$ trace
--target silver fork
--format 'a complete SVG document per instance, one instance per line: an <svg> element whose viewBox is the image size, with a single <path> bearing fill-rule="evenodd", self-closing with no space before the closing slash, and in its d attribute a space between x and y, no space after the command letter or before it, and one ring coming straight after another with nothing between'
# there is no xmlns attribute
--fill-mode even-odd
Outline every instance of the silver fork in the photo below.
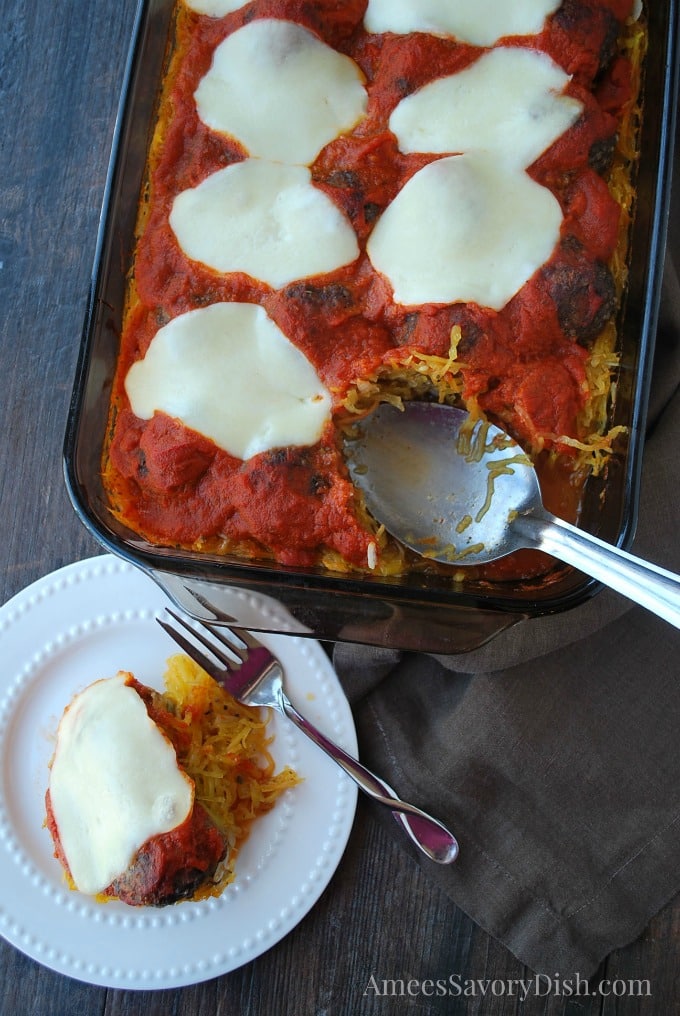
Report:
<svg viewBox="0 0 680 1016"><path fill-rule="evenodd" d="M167 607L167 612L188 634L183 633L161 618L156 618L159 624L181 649L239 701L247 705L274 708L290 720L353 779L372 799L388 807L420 850L436 863L449 864L455 860L459 850L457 841L450 831L438 821L417 807L399 799L393 789L311 724L290 702L283 688L283 669L279 660L247 630L236 631L221 625L218 630L202 622L200 631Z"/></svg>

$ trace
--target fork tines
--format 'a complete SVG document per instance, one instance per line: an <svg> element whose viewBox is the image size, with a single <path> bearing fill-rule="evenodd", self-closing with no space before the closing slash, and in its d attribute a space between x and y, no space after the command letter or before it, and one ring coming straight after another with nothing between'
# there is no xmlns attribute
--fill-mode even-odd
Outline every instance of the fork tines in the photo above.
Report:
<svg viewBox="0 0 680 1016"><path fill-rule="evenodd" d="M208 651L217 662L227 669L232 670L240 666L247 659L248 652L244 642L231 629L227 629L233 640L227 638L223 632L203 625L201 630L191 624L171 609L166 607L166 612L188 633ZM193 642L161 618L157 618L158 622L170 637L192 658L210 673L214 667ZM223 652L215 643L216 641L227 650L230 656ZM204 631L210 632L209 637Z"/></svg>

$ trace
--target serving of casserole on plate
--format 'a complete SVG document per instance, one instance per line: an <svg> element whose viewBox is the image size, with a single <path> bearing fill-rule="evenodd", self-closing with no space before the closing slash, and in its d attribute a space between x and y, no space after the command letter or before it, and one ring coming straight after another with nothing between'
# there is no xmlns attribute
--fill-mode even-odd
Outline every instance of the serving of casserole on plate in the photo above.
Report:
<svg viewBox="0 0 680 1016"><path fill-rule="evenodd" d="M275 595L314 635L441 651L469 649L518 617L562 609L592 593L594 584L539 554L521 552L484 568L434 565L398 546L367 513L344 465L343 441L354 420L383 400L432 399L460 405L507 428L536 462L548 508L614 542L627 542L633 530L668 181L675 9L641 11L629 0L527 0L520 4L366 0L331 2L183 0L141 4L112 166L97 265L66 446L67 481L75 506L100 541L176 589L199 582L208 601L221 584L242 585ZM644 57L652 46L669 55L663 66Z"/></svg>
<svg viewBox="0 0 680 1016"><path fill-rule="evenodd" d="M64 709L100 675L106 683L120 661L148 689L164 694L168 686L161 676L172 644L155 620L167 603L166 595L142 571L117 557L105 554L72 563L37 580L0 607L5 667L0 678L0 744L5 776L0 787L0 890L3 902L2 937L37 962L71 978L108 987L146 991L180 987L219 976L255 959L289 933L318 901L340 862L353 826L358 788L308 739L275 712L267 721L268 749L280 774L294 769L301 780L253 823L249 836L239 847L233 881L212 892L168 906L131 906L118 899L103 900L73 889L54 853L56 848L45 822L45 791ZM326 652L312 640L271 633L261 639L283 661L293 702L303 706L315 725L354 756L358 749L351 709ZM224 606L233 613L268 615L270 608L258 594L231 589ZM216 767L196 775L196 791L207 807ZM233 816L241 823L248 811L249 788ZM122 754L139 769L140 743ZM85 794L96 793L102 783L78 780ZM236 718L211 728L218 738ZM116 836L104 839L106 854L116 849ZM279 607L279 627L285 632L287 621ZM189 720L194 736L201 717ZM179 686L172 678L173 697ZM103 739L101 757L108 753Z"/></svg>

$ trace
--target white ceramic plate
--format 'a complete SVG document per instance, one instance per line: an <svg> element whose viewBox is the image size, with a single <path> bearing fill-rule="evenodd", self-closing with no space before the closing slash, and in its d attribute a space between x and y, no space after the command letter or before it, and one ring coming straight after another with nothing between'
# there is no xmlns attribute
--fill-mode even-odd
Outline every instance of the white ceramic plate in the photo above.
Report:
<svg viewBox="0 0 680 1016"><path fill-rule="evenodd" d="M53 970L90 983L114 988L159 989L193 984L233 970L264 952L289 932L311 908L329 882L344 851L356 809L356 786L284 718L272 716L273 752L278 765L291 764L305 781L284 794L272 811L258 822L237 860L236 879L219 898L161 908L133 908L117 902L99 904L66 887L44 823L44 799L56 728L65 706L79 689L120 669L132 671L142 683L161 688L164 663L176 648L154 620L168 602L156 584L141 572L114 557L105 555L70 565L36 582L0 608L0 766L0 934L18 949ZM308 718L353 755L358 750L351 712L330 662L318 642L292 635L262 635L284 664L291 699ZM258 609L257 597L235 589L229 611L234 615ZM270 600L260 609L273 613Z"/></svg>

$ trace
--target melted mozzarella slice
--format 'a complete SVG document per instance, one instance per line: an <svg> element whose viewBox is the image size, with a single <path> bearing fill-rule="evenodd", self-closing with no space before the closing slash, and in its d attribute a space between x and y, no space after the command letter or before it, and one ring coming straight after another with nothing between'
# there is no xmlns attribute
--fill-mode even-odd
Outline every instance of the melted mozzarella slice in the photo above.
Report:
<svg viewBox="0 0 680 1016"><path fill-rule="evenodd" d="M289 166L258 159L246 159L211 175L195 188L179 194L174 201L170 216L170 224L182 249L188 257L222 273L243 272L276 288L280 288L295 280L332 271L354 261L359 253L356 235L349 221L330 198L312 184L310 170L301 166Z"/></svg>
<svg viewBox="0 0 680 1016"><path fill-rule="evenodd" d="M49 794L61 844L76 888L92 895L102 891L127 870L140 847L151 837L173 830L186 819L193 805L193 782L178 767L175 751L167 738L152 721L139 694L125 683L129 675L121 672L113 678L96 682L77 695L65 712L58 729L56 749L50 773Z"/></svg>
<svg viewBox="0 0 680 1016"><path fill-rule="evenodd" d="M200 14L204 14L213 17L222 17L239 9L246 6L248 0L215 0L184 0L186 6Z"/></svg>
<svg viewBox="0 0 680 1016"><path fill-rule="evenodd" d="M289 445L309 445L317 442L330 415L331 397L306 357L291 343L259 305L241 303L218 303L177 317L160 329L151 343L144 359L131 366L125 384L134 414L148 420L157 409L182 421L186 426L206 436L235 457L246 459L260 452Z"/></svg>
<svg viewBox="0 0 680 1016"><path fill-rule="evenodd" d="M510 170L494 156L480 152L439 159L413 175L382 215L369 239L367 250L372 263L392 284L395 302L405 304L473 302L499 311L550 256L558 240L562 216L558 202L549 190L535 183L526 173Z"/></svg>
<svg viewBox="0 0 680 1016"><path fill-rule="evenodd" d="M480 150L494 151L507 162L526 168L579 118L583 104L562 93L570 78L546 54L522 48L499 48L488 52L461 72L435 80L401 101L392 113L389 124L403 152L459 153Z"/></svg>
<svg viewBox="0 0 680 1016"><path fill-rule="evenodd" d="M195 95L199 117L208 127L238 139L250 155L293 164L309 165L325 145L350 128L366 113L367 95L359 68L350 58L337 52L306 29L289 21L258 18L227 37L216 49L211 68L198 85Z"/></svg>
<svg viewBox="0 0 680 1016"><path fill-rule="evenodd" d="M561 0L471 0L369 0L364 20L364 26L368 32L406 34L412 32L421 32L454 37L477 46L491 46L501 38L513 35L533 35L541 31L548 16L560 6Z"/></svg>

